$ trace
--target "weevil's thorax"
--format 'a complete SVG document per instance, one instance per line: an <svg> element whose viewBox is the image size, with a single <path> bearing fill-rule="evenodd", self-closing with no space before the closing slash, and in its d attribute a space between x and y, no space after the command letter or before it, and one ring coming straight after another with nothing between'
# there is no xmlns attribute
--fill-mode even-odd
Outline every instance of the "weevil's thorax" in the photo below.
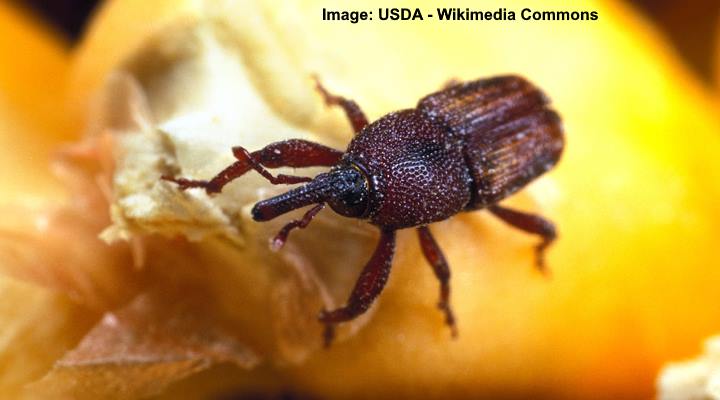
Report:
<svg viewBox="0 0 720 400"><path fill-rule="evenodd" d="M343 160L355 166L365 174L369 187L369 205L366 217L375 225L396 229L411 227L443 220L464 209L471 198L471 175L464 162L461 142L448 135L448 131L415 110L405 110L389 114L364 128L350 143Z"/></svg>

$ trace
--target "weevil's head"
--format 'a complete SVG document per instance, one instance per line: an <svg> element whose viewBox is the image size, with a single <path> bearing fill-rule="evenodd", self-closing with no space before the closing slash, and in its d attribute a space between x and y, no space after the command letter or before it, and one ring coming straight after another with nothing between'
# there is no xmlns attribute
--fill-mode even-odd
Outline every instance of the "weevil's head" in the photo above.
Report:
<svg viewBox="0 0 720 400"><path fill-rule="evenodd" d="M334 176L332 180L333 189L331 197L327 201L331 208L337 213L344 216L356 218L361 218L367 215L369 207L370 186L367 178L363 172L353 165L350 165L331 172Z"/></svg>
<svg viewBox="0 0 720 400"><path fill-rule="evenodd" d="M252 208L252 217L257 221L266 221L293 210L312 204L326 203L337 213L344 216L355 218L363 218L368 214L370 201L370 185L364 173L353 164L341 164L329 172L317 175L311 182L280 195L259 202Z"/></svg>

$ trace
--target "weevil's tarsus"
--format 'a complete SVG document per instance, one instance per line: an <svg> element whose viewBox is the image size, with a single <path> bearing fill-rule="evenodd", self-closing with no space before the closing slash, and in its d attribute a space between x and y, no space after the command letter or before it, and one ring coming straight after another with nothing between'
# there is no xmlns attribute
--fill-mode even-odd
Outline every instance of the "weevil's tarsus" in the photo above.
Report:
<svg viewBox="0 0 720 400"><path fill-rule="evenodd" d="M325 207L325 203L320 203L313 207L305 213L301 219L297 220L293 220L284 226L270 242L270 246L273 251L279 251L287 241L289 233L295 228L302 229L306 228L316 215Z"/></svg>
<svg viewBox="0 0 720 400"><path fill-rule="evenodd" d="M380 240L375 251L358 278L345 306L334 310L323 310L318 318L323 323L329 326L352 320L367 311L384 288L390 274L390 268L395 250L395 230L380 230Z"/></svg>
<svg viewBox="0 0 720 400"><path fill-rule="evenodd" d="M422 226L417 229L421 249L426 259L431 266L435 275L440 283L440 298L438 304L438 308L445 314L445 323L450 329L452 338L457 338L458 332L455 317L450 302L450 279L451 273L447 262L441 250L427 226Z"/></svg>
<svg viewBox="0 0 720 400"><path fill-rule="evenodd" d="M234 156L239 160L227 167L210 180L194 180L165 176L161 178L175 183L183 190L190 188L204 188L208 194L219 193L225 185L254 169L273 184L292 184L309 182L312 178L292 176L281 174L273 177L265 168L291 167L296 168L320 166L333 166L339 161L344 153L321 144L299 139L291 139L273 143L260 150L250 153L245 148L238 146L232 149Z"/></svg>
<svg viewBox="0 0 720 400"><path fill-rule="evenodd" d="M341 96L331 94L327 90L321 83L317 75L313 75L312 77L315 82L316 88L323 98L327 106L337 105L341 107L344 111L353 128L355 134L359 133L368 123L367 118L362 110L355 101L346 98Z"/></svg>
<svg viewBox="0 0 720 400"><path fill-rule="evenodd" d="M549 277L550 272L545 263L545 251L550 244L556 239L557 235L555 225L550 221L538 215L518 211L495 205L487 207L489 211L508 224L516 228L526 232L538 235L543 239L536 247L536 266L539 271Z"/></svg>

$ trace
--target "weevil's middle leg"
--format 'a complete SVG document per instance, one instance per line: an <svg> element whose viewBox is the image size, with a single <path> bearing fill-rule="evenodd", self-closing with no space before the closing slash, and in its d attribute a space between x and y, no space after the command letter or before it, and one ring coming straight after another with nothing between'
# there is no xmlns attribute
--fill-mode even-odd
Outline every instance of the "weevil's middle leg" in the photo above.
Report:
<svg viewBox="0 0 720 400"><path fill-rule="evenodd" d="M367 118L362 110L355 101L336 95L329 93L322 85L318 77L314 75L313 78L316 84L316 88L321 95L328 106L337 105L341 107L344 111L353 128L355 134L359 133L368 123Z"/></svg>
<svg viewBox="0 0 720 400"><path fill-rule="evenodd" d="M308 182L312 178L286 175L282 174L275 176L271 175L265 168L291 167L332 166L336 164L342 156L342 152L320 144L300 139L292 139L273 143L260 150L250 153L242 147L233 147L233 153L238 161L227 167L210 180L194 180L164 176L162 179L174 182L182 189L195 188L204 188L208 194L219 193L225 185L245 174L250 170L254 169L273 184L290 184Z"/></svg>
<svg viewBox="0 0 720 400"><path fill-rule="evenodd" d="M333 338L333 331L334 325L351 320L367 311L381 292L385 285L389 276L395 245L395 231L387 231L383 230L377 247L371 258L362 271L345 306L331 311L324 310L320 313L319 320L326 325L325 336L325 345L329 346Z"/></svg>
<svg viewBox="0 0 720 400"><path fill-rule="evenodd" d="M488 207L489 211L502 220L510 225L526 232L536 234L541 236L542 240L536 247L536 265L539 270L544 273L548 273L546 266L544 257L546 248L557 238L555 225L550 221L538 215L522 212L495 205Z"/></svg>
<svg viewBox="0 0 720 400"><path fill-rule="evenodd" d="M440 299L437 307L445 314L445 322L451 330L451 334L454 339L458 335L455 318L450 303L450 287L449 283L450 277L450 270L446 260L441 250L427 226L420 226L417 231L422 251L425 257L430 264L437 278L440 282Z"/></svg>

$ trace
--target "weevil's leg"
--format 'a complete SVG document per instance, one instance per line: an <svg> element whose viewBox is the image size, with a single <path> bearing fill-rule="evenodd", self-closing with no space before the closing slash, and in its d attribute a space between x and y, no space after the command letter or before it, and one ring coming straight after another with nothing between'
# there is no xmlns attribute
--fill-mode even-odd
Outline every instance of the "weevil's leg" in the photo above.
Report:
<svg viewBox="0 0 720 400"><path fill-rule="evenodd" d="M505 222L521 230L541 236L542 240L536 247L536 266L542 273L547 273L544 257L544 253L546 249L557 237L555 225L548 220L538 215L531 214L513 210L496 205L488 207L488 210Z"/></svg>
<svg viewBox="0 0 720 400"><path fill-rule="evenodd" d="M308 226L314 217L326 206L323 202L315 206L306 212L300 220L294 220L284 226L271 241L271 249L277 252L285 243L291 230L296 228L303 229Z"/></svg>
<svg viewBox="0 0 720 400"><path fill-rule="evenodd" d="M436 276L440 283L440 299L437 307L445 314L445 321L451 331L451 335L455 338L458 334L454 315L450 303L450 287L449 283L450 277L450 270L442 251L435 240L427 226L420 226L417 231L422 251L425 257L430 264Z"/></svg>
<svg viewBox="0 0 720 400"><path fill-rule="evenodd" d="M343 109L356 134L369 123L364 113L355 101L329 93L322 85L318 77L314 75L313 78L316 84L316 88L321 95L328 106L337 105Z"/></svg>
<svg viewBox="0 0 720 400"><path fill-rule="evenodd" d="M395 231L389 230L383 230L377 247L371 258L364 268L359 277L345 306L331 311L324 310L320 313L319 320L326 325L325 338L328 347L333 337L333 325L351 320L367 311L384 287L389 276L395 245Z"/></svg>
<svg viewBox="0 0 720 400"><path fill-rule="evenodd" d="M232 149L233 153L239 162L248 164L253 169L265 178L271 183L275 185L280 184L293 184L310 182L313 178L287 175L283 174L278 174L277 176L273 176L270 172L266 170L258 159L241 146L237 146Z"/></svg>
<svg viewBox="0 0 720 400"><path fill-rule="evenodd" d="M243 175L253 168L274 184L288 184L308 182L311 178L285 175L281 174L276 177L272 175L263 168L293 167L332 166L336 164L342 156L342 152L323 145L299 139L292 139L273 143L260 150L250 153L242 147L233 147L233 153L238 161L232 164L208 181L204 180L193 180L163 176L162 179L177 183L182 190L197 187L205 189L208 194L220 192L225 185Z"/></svg>

